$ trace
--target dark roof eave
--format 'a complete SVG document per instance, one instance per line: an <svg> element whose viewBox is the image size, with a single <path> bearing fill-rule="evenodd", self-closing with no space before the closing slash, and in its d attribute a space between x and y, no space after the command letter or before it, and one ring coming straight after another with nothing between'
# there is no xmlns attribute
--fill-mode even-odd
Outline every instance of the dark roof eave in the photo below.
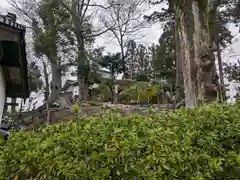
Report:
<svg viewBox="0 0 240 180"><path fill-rule="evenodd" d="M20 64L22 78L23 86L22 93L18 95L17 96L21 98L28 98L30 94L28 78L27 60L26 47L25 36L26 30L25 26L19 24L15 22L14 26L0 21L0 24L8 28L18 30L20 32L21 38L20 36L21 42L20 41L21 47L21 52L22 56L21 58L22 62ZM1 17L6 18L5 16L0 15ZM15 96L13 93L11 96Z"/></svg>

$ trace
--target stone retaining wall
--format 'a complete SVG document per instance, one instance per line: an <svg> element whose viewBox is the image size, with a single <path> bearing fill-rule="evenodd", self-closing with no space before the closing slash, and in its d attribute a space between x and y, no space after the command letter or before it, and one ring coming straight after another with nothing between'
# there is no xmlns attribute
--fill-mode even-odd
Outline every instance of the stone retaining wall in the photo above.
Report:
<svg viewBox="0 0 240 180"><path fill-rule="evenodd" d="M50 124L54 124L65 120L73 119L73 120L79 117L85 116L89 116L108 110L113 110L124 115L131 114L149 115L149 107L145 107L136 105L123 105L119 104L115 105L107 103L102 103L97 105L87 104L83 104L79 105L79 113L73 112L73 110L69 108L51 108L49 113L50 117ZM11 116L12 121L17 125L15 126L21 127L21 129L30 129L44 125L47 123L47 117L48 113L41 108L31 112L23 113L19 113ZM154 104L151 108L151 112L155 113L159 113L165 110L167 110L171 109L171 105L163 105L159 106ZM9 125L9 121L5 121L7 122L6 126L10 126ZM5 127L4 129L8 129L9 128ZM1 125L4 126L4 123Z"/></svg>

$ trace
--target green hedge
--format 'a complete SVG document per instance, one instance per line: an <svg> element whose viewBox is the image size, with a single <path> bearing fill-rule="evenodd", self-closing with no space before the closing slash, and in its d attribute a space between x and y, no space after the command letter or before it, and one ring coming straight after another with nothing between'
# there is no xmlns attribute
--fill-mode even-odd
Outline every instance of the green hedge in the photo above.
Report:
<svg viewBox="0 0 240 180"><path fill-rule="evenodd" d="M106 180L110 179L167 180L205 180L228 180L240 179L240 105L218 105L214 104L191 110L183 109L164 115L156 115L145 117L135 115L124 117L117 114L104 113L97 116L80 119L76 122L67 122L50 126L36 132L27 132L13 133L6 144L2 140L1 144L0 165L0 175L1 179L12 179L16 176L22 179L30 179L30 177L38 179L73 179Z"/></svg>

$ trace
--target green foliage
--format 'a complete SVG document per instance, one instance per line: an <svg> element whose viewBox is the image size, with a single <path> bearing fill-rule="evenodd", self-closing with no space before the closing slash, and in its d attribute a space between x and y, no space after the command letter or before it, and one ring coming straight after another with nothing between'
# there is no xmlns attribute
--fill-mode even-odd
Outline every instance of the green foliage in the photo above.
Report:
<svg viewBox="0 0 240 180"><path fill-rule="evenodd" d="M57 33L60 22L61 21L57 20L57 16L56 12L58 11L59 7L59 3L55 0L51 1L51 2L44 0L43 0L39 3L38 14L42 21L43 25L43 27L39 27L39 23L35 24L34 31L34 48L37 55L46 55L49 59L51 62L56 61L56 59L52 57L55 52L56 54L57 49L56 44L58 37Z"/></svg>
<svg viewBox="0 0 240 180"><path fill-rule="evenodd" d="M52 1L44 0L39 0L37 10L36 8L37 17L33 17L33 21L32 23L33 29L34 49L36 56L41 56L46 55L51 63L56 63L57 57L58 48L61 47L61 51L64 53L70 52L68 51L73 48L71 45L74 45L74 38L72 30L70 27L72 26L71 21L69 21L70 17L66 11L61 5L60 1L56 0L50 0Z"/></svg>
<svg viewBox="0 0 240 180"><path fill-rule="evenodd" d="M238 59L236 63L228 63L230 64L224 63L224 69L225 75L229 82L238 83L240 82L240 62ZM237 92L236 95L236 99L240 99L239 98L240 87L238 87L240 86L236 87Z"/></svg>
<svg viewBox="0 0 240 180"><path fill-rule="evenodd" d="M133 80L125 79L121 79L123 80L117 80L117 82L115 82L121 86L125 87L130 86L136 82Z"/></svg>
<svg viewBox="0 0 240 180"><path fill-rule="evenodd" d="M154 79L159 80L157 81L164 80L166 81L174 87L174 83L173 83L176 79L176 59L175 52L176 54L175 48L176 50L175 35L175 21L174 16L172 11L161 11L159 12L154 12L149 16L145 16L145 18L149 21L159 21L163 22L163 32L160 37L158 41L158 44L154 45L150 48L152 52L152 66L153 70L152 72ZM155 4L159 4L156 1L151 3ZM171 2L175 4L175 1Z"/></svg>
<svg viewBox="0 0 240 180"><path fill-rule="evenodd" d="M100 63L101 66L106 68L110 70L113 76L114 75L116 74L114 73L121 73L123 70L121 58L121 53L110 54L110 53L107 55L105 55Z"/></svg>
<svg viewBox="0 0 240 180"><path fill-rule="evenodd" d="M225 63L224 66L224 71L228 80L231 82L234 82L239 83L240 81L240 62L239 60L235 63L228 63L230 64Z"/></svg>
<svg viewBox="0 0 240 180"><path fill-rule="evenodd" d="M29 80L30 90L36 92L42 88L43 86L43 80L41 78L41 72L39 67L36 62L31 62L29 63L28 64L28 76Z"/></svg>
<svg viewBox="0 0 240 180"><path fill-rule="evenodd" d="M160 85L158 84L152 84L147 82L139 81L130 86L125 88L119 95L120 100L121 99L125 99L132 100L139 102L140 101L145 101L149 102L152 97L157 95L158 89L159 91Z"/></svg>
<svg viewBox="0 0 240 180"><path fill-rule="evenodd" d="M207 0L197 0L199 8L201 11L207 12L208 4L209 6L209 1Z"/></svg>
<svg viewBox="0 0 240 180"><path fill-rule="evenodd" d="M101 100L104 101L109 101L111 98L112 93L110 87L109 86L102 83L99 85Z"/></svg>
<svg viewBox="0 0 240 180"><path fill-rule="evenodd" d="M199 180L213 180L240 179L239 169L240 167L240 122L239 118L240 114L240 110L239 105L220 105L214 104L195 109L182 109L162 115L154 115L146 117L136 115L126 116L121 116L117 114L103 113L93 117L81 118L76 122L71 121L49 126L36 132L16 132L11 135L8 141L5 145L1 144L0 161L0 171L1 179L13 179L15 175L23 179L29 179L31 178L40 179L132 179L137 176L138 179Z"/></svg>
<svg viewBox="0 0 240 180"><path fill-rule="evenodd" d="M80 106L77 104L75 104L75 106L74 104L72 108L73 112L78 113L80 109Z"/></svg>
<svg viewBox="0 0 240 180"><path fill-rule="evenodd" d="M0 152L2 152L4 147L4 137L0 135ZM0 153L0 165L4 163L4 154L2 153ZM0 168L0 179L3 179L4 175L4 169L2 168Z"/></svg>
<svg viewBox="0 0 240 180"><path fill-rule="evenodd" d="M126 48L125 58L127 69L127 75L131 77L136 79L137 78L139 74L143 74L148 75L147 72L148 71L151 69L152 53L151 48L149 48L145 46L142 44L138 44L134 41L136 40L130 39L126 44Z"/></svg>
<svg viewBox="0 0 240 180"><path fill-rule="evenodd" d="M159 42L157 46L156 47L156 57L153 62L153 67L155 71L156 77L170 81L175 80L176 78L176 66L175 47L176 46L174 32L175 24L172 20L165 24L164 31L159 39Z"/></svg>
<svg viewBox="0 0 240 180"><path fill-rule="evenodd" d="M148 75L143 73L139 73L141 74L136 75L135 79L137 80L135 81L143 81L148 82L149 80Z"/></svg>

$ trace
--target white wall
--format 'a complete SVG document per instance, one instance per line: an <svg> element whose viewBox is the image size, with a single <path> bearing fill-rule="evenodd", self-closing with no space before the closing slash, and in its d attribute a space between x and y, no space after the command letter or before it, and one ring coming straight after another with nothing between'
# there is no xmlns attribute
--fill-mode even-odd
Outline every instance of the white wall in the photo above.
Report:
<svg viewBox="0 0 240 180"><path fill-rule="evenodd" d="M6 86L4 76L2 67L0 65L0 122L1 124L1 120L3 113L4 107L6 95L5 92Z"/></svg>

